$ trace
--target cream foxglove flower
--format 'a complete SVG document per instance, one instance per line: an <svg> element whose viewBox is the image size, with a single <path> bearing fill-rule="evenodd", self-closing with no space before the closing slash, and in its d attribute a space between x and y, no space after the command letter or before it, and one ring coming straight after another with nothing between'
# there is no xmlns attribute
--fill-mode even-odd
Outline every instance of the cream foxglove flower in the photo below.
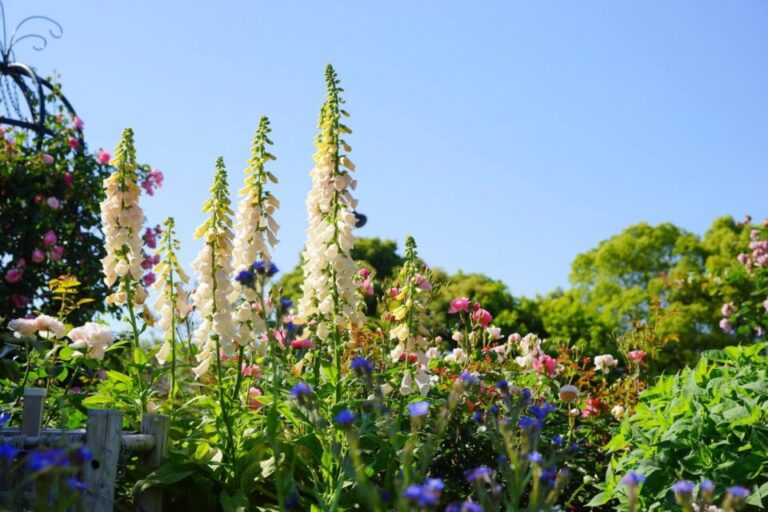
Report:
<svg viewBox="0 0 768 512"><path fill-rule="evenodd" d="M103 182L107 198L100 203L102 228L105 238L106 255L101 261L103 266L106 285L110 287L119 280L118 291L107 297L107 303L122 304L130 302L133 307L143 304L147 294L141 283L143 271L141 265L143 261L141 232L144 219L143 211L139 205L140 190L137 183L137 165L132 130L129 128L124 130L112 164L116 171Z"/></svg>
<svg viewBox="0 0 768 512"><path fill-rule="evenodd" d="M233 339L235 335L235 328L232 322L233 313L229 297L233 290L232 279L232 221L226 171L224 165L223 158L219 157L216 163L216 171L211 189L211 198L204 203L203 211L210 214L209 219L196 230L195 237L203 239L205 245L192 264L193 269L198 273L198 286L192 296L192 300L201 317L201 322L193 334L193 341L200 349L196 357L199 363L193 370L197 379L206 373L214 357L221 357L222 354L230 356L234 353Z"/></svg>
<svg viewBox="0 0 768 512"><path fill-rule="evenodd" d="M349 190L355 187L350 175L355 167L348 157L340 153L340 149L350 150L341 136L352 131L339 121L347 113L339 107L343 101L335 72L329 64L326 71L327 97L322 109L319 123L320 133L316 139L315 165L311 172L312 188L306 201L309 225L307 242L302 256L304 281L302 288L303 294L298 306L300 321L308 324L311 334L322 340L339 331L348 332L347 325L362 325L364 318L361 310L361 301L356 292L355 279L357 268L349 253L355 240L352 231L357 219L353 211L357 204Z"/></svg>
<svg viewBox="0 0 768 512"><path fill-rule="evenodd" d="M177 320L181 321L187 317L192 308L187 299L187 294L183 287L182 283L187 283L189 278L179 263L176 253L180 248L180 243L175 237L175 220L170 216L165 222L165 229L162 234L156 253L162 256L160 261L152 271L158 276L153 289L160 292L154 306L159 313L157 325L163 332L164 343L155 357L161 365L170 359L175 354L173 349L175 342Z"/></svg>
<svg viewBox="0 0 768 512"><path fill-rule="evenodd" d="M244 187L240 191L241 199L238 206L233 254L233 268L235 274L250 268L257 261L261 261L268 268L272 259L271 250L278 244L277 233L279 226L272 217L280 203L266 188L267 181L277 184L277 178L269 171L264 168L268 161L276 159L267 149L272 143L268 136L271 131L267 117L262 117L252 144L252 155L248 162ZM265 302L264 278L253 279L254 287L237 282L230 298L237 311L236 341L241 347L254 343L262 345L261 335L266 331L266 317L269 312ZM253 302L257 304L257 308L252 307Z"/></svg>

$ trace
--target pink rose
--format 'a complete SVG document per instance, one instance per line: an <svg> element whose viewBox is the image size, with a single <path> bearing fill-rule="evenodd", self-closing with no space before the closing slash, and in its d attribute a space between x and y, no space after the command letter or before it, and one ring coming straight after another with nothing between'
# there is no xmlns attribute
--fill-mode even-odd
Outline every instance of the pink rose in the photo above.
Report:
<svg viewBox="0 0 768 512"><path fill-rule="evenodd" d="M396 287L393 287L388 290L388 292L389 296L393 298L397 297L399 294L400 293L400 289Z"/></svg>
<svg viewBox="0 0 768 512"><path fill-rule="evenodd" d="M54 246L51 251L50 258L54 261L59 261L62 257L64 253L64 248L61 246Z"/></svg>
<svg viewBox="0 0 768 512"><path fill-rule="evenodd" d="M52 196L47 199L47 204L50 208L55 210L60 208L61 206L60 202L57 198Z"/></svg>
<svg viewBox="0 0 768 512"><path fill-rule="evenodd" d="M241 368L241 372L244 377L248 377L257 378L260 376L260 368L257 364L253 364L249 365L243 364Z"/></svg>
<svg viewBox="0 0 768 512"><path fill-rule="evenodd" d="M13 284L18 282L22 280L23 274L23 270L16 268L12 268L5 273L5 279L9 284Z"/></svg>
<svg viewBox="0 0 768 512"><path fill-rule="evenodd" d="M294 340L291 344L291 348L296 349L309 349L314 347L314 342L310 339L305 339L303 340Z"/></svg>
<svg viewBox="0 0 768 512"><path fill-rule="evenodd" d="M44 261L45 257L45 253L41 250L36 248L32 252L31 256L31 260L35 263L40 263Z"/></svg>
<svg viewBox="0 0 768 512"><path fill-rule="evenodd" d="M71 186L73 182L73 175L71 172L67 172L66 174L65 172L63 179L66 186Z"/></svg>
<svg viewBox="0 0 768 512"><path fill-rule="evenodd" d="M533 360L532 365L535 371L542 373L546 372L547 375L551 377L555 375L555 372L557 364L555 359L548 355L544 354L538 358Z"/></svg>
<svg viewBox="0 0 768 512"><path fill-rule="evenodd" d="M74 125L76 129L81 131L83 129L84 125L83 121L78 117L74 117L73 121L73 125Z"/></svg>
<svg viewBox="0 0 768 512"><path fill-rule="evenodd" d="M630 351L628 354L628 359L632 362L638 364L642 363L644 359L646 354L644 351L640 350L633 350L635 351Z"/></svg>
<svg viewBox="0 0 768 512"><path fill-rule="evenodd" d="M23 295L15 294L11 294L11 301L15 309L25 309L29 302L29 297Z"/></svg>
<svg viewBox="0 0 768 512"><path fill-rule="evenodd" d="M721 313L723 317L729 317L733 314L734 310L734 308L733 303L724 303L721 309Z"/></svg>
<svg viewBox="0 0 768 512"><path fill-rule="evenodd" d="M473 320L479 322L483 328L487 327L491 322L493 318L491 314L487 310L480 308L473 312L472 317Z"/></svg>
<svg viewBox="0 0 768 512"><path fill-rule="evenodd" d="M262 395L262 391L255 387L251 387L248 392L248 403L249 407L253 410L258 410L263 404L257 398Z"/></svg>
<svg viewBox="0 0 768 512"><path fill-rule="evenodd" d="M370 270L366 268L361 268L358 272L358 274L361 278L365 279L369 279L367 278L370 277Z"/></svg>
<svg viewBox="0 0 768 512"><path fill-rule="evenodd" d="M456 314L460 312L468 312L470 304L469 298L464 297L453 299L450 303L450 307L448 313L451 314Z"/></svg>
<svg viewBox="0 0 768 512"><path fill-rule="evenodd" d="M55 245L57 241L56 233L52 230L50 230L44 235L43 239L43 243L46 247L50 247Z"/></svg>
<svg viewBox="0 0 768 512"><path fill-rule="evenodd" d="M76 150L79 146L79 142L77 138L73 137L68 137L67 141L72 150Z"/></svg>
<svg viewBox="0 0 768 512"><path fill-rule="evenodd" d="M102 149L98 152L97 157L100 163L105 165L109 164L109 163L111 159L111 154L105 150Z"/></svg>
<svg viewBox="0 0 768 512"><path fill-rule="evenodd" d="M54 163L54 157L51 155L47 153L44 153L42 156L43 162L48 165L50 165Z"/></svg>
<svg viewBox="0 0 768 512"><path fill-rule="evenodd" d="M719 325L721 329L727 332L731 332L733 328L732 325L727 318L724 318L720 320Z"/></svg>

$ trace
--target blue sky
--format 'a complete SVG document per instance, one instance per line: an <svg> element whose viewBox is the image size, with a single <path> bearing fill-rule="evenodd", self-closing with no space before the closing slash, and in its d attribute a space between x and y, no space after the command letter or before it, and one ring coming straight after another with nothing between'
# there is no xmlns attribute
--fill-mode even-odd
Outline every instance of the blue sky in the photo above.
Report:
<svg viewBox="0 0 768 512"><path fill-rule="evenodd" d="M182 262L190 262L201 245L190 236L203 217L200 208L207 195L217 155L225 156L234 192L241 186L250 141L262 113L271 117L277 160L271 169L282 181L273 191L283 204L277 218L282 227L276 261L286 270L297 262L306 226L304 199L309 187L316 119L324 95L323 66L333 62L346 90L361 209L370 221L358 234L401 240L413 233L427 262L446 269L481 272L504 281L514 294L535 295L566 284L572 258L633 223L670 221L700 235L720 215L768 217L768 70L768 4L763 1L479 2L442 0L370 2L336 1L231 1L213 2L85 0L10 0L5 3L9 23L31 14L47 14L62 23L65 35L39 54L29 46L17 47L17 57L45 74L55 69L62 74L63 89L85 122L89 147L113 149L124 126L135 128L140 160L164 171L166 185L145 204L148 217L157 224L170 214L177 218L183 247Z"/></svg>

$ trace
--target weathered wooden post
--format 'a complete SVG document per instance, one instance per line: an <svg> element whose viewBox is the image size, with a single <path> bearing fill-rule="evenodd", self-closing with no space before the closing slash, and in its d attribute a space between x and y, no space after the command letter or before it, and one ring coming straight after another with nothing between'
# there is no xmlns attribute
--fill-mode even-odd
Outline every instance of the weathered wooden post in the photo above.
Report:
<svg viewBox="0 0 768 512"><path fill-rule="evenodd" d="M114 508L114 495L118 461L121 448L121 436L122 420L120 412L109 410L90 410L88 413L85 444L92 455L92 460L85 465L84 476L86 486L83 510L89 512L112 512Z"/></svg>
<svg viewBox="0 0 768 512"><path fill-rule="evenodd" d="M141 459L147 469L154 469L160 466L167 453L169 427L170 425L170 419L167 415L151 414L143 414L140 429L141 434L148 434L153 436L155 442L153 450L142 455ZM141 492L136 499L137 512L161 512L162 508L162 493L160 489L156 488L151 488Z"/></svg>
<svg viewBox="0 0 768 512"><path fill-rule="evenodd" d="M47 393L47 389L43 388L24 388L23 403L22 422L21 435L35 437L41 435L44 403Z"/></svg>

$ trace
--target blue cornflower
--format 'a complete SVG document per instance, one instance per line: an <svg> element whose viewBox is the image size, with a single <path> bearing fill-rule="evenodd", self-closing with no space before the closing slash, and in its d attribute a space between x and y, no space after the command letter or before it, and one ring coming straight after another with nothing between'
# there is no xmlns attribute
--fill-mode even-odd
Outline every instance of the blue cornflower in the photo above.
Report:
<svg viewBox="0 0 768 512"><path fill-rule="evenodd" d="M441 479L434 478L430 478L420 485L411 485L405 490L403 496L407 499L412 500L417 502L419 506L424 507L435 505L439 503L440 495L445 486Z"/></svg>
<svg viewBox="0 0 768 512"><path fill-rule="evenodd" d="M283 325L284 329L289 333L293 333L295 330L295 325L294 323L289 321L290 322L284 322Z"/></svg>
<svg viewBox="0 0 768 512"><path fill-rule="evenodd" d="M353 359L351 363L351 368L356 374L360 376L365 376L370 375L374 372L374 367L373 363L369 360L363 357L358 356Z"/></svg>
<svg viewBox="0 0 768 512"><path fill-rule="evenodd" d="M741 499L741 498L745 498L750 494L750 490L745 487L741 486L732 486L727 489L727 493L733 497Z"/></svg>
<svg viewBox="0 0 768 512"><path fill-rule="evenodd" d="M621 480L621 482L626 485L631 487L635 487L644 482L646 477L634 471L629 471Z"/></svg>
<svg viewBox="0 0 768 512"><path fill-rule="evenodd" d="M251 265L251 270L261 275L265 275L270 278L280 271L273 262L269 262L268 266L263 260L258 260Z"/></svg>
<svg viewBox="0 0 768 512"><path fill-rule="evenodd" d="M509 385L507 381L502 379L498 381L495 385L495 386L498 390L506 393L509 389Z"/></svg>
<svg viewBox="0 0 768 512"><path fill-rule="evenodd" d="M496 414L499 412L499 408L498 406L494 404L495 405L491 405L488 410L489 412L490 413L495 415Z"/></svg>
<svg viewBox="0 0 768 512"><path fill-rule="evenodd" d="M569 447L568 449L571 453L575 453L578 452L580 447L578 443L576 442L572 442Z"/></svg>
<svg viewBox="0 0 768 512"><path fill-rule="evenodd" d="M482 411L479 410L474 412L471 418L472 421L478 423L476 422L480 422L483 418L483 414Z"/></svg>
<svg viewBox="0 0 768 512"><path fill-rule="evenodd" d="M344 409L337 414L334 418L334 421L338 424L346 427L350 425L354 422L355 418L354 414L348 409Z"/></svg>
<svg viewBox="0 0 768 512"><path fill-rule="evenodd" d="M51 467L68 467L70 463L67 457L66 451L62 449L49 449L49 450L33 452L28 458L26 463L29 470L37 472L45 470Z"/></svg>
<svg viewBox="0 0 768 512"><path fill-rule="evenodd" d="M486 466L479 466L479 467L465 471L466 480L470 483L490 482L492 477L493 473L492 469Z"/></svg>
<svg viewBox="0 0 768 512"><path fill-rule="evenodd" d="M522 391L522 399L523 403L529 403L532 397L532 392L528 389L527 388Z"/></svg>
<svg viewBox="0 0 768 512"><path fill-rule="evenodd" d="M549 413L554 411L556 409L550 404L546 402L540 405L533 405L529 407L529 412L537 418L541 420L545 419Z"/></svg>
<svg viewBox="0 0 768 512"><path fill-rule="evenodd" d="M242 285L247 286L253 286L254 274L247 270L242 270L236 275L235 280Z"/></svg>
<svg viewBox="0 0 768 512"><path fill-rule="evenodd" d="M537 451L533 451L527 457L529 461L534 463L537 464L541 463L541 462L543 458L541 454Z"/></svg>
<svg viewBox="0 0 768 512"><path fill-rule="evenodd" d="M541 428L542 424L541 420L526 416L522 416L519 420L518 424L520 428L525 429L532 429L530 428L536 429Z"/></svg>
<svg viewBox="0 0 768 512"><path fill-rule="evenodd" d="M455 503L448 505L444 512L483 512L482 506L474 502L466 501L460 504Z"/></svg>
<svg viewBox="0 0 768 512"><path fill-rule="evenodd" d="M75 490L86 490L87 488L86 484L75 477L71 477L71 478L67 480L67 485L71 488Z"/></svg>
<svg viewBox="0 0 768 512"><path fill-rule="evenodd" d="M408 405L409 415L413 418L418 417L422 417L428 414L429 406L429 402L425 401L421 401L419 402L413 402Z"/></svg>
<svg viewBox="0 0 768 512"><path fill-rule="evenodd" d="M462 371L460 375L461 380L465 383L469 385L474 385L478 384L479 380L478 377L466 371Z"/></svg>
<svg viewBox="0 0 768 512"><path fill-rule="evenodd" d="M293 301L287 298L284 297L279 299L281 300L279 301L280 305L283 309L288 309L293 306Z"/></svg>
<svg viewBox="0 0 768 512"><path fill-rule="evenodd" d="M308 403L311 398L313 393L312 389L309 385L302 381L297 383L290 391L290 395L294 398L301 404Z"/></svg>
<svg viewBox="0 0 768 512"><path fill-rule="evenodd" d="M559 435L555 435L552 439L552 444L553 444L558 447L563 445L565 443L564 442L563 438Z"/></svg>
<svg viewBox="0 0 768 512"><path fill-rule="evenodd" d="M77 461L82 462L88 462L92 460L92 455L89 449L83 445L79 445L75 451L75 457Z"/></svg>
<svg viewBox="0 0 768 512"><path fill-rule="evenodd" d="M546 481L547 485L552 488L555 486L557 475L557 469L555 466L551 466L551 467L541 472L541 480Z"/></svg>
<svg viewBox="0 0 768 512"><path fill-rule="evenodd" d="M715 488L715 485L713 481L708 479L706 479L701 483L700 488L700 490L705 493L710 493L714 492Z"/></svg>
<svg viewBox="0 0 768 512"><path fill-rule="evenodd" d="M15 459L19 452L19 450L12 446L8 444L2 443L0 446L0 459L5 459L6 462L10 463Z"/></svg>
<svg viewBox="0 0 768 512"><path fill-rule="evenodd" d="M690 481L679 481L673 484L671 488L675 494L682 495L689 495L693 493L694 487L694 483Z"/></svg>

